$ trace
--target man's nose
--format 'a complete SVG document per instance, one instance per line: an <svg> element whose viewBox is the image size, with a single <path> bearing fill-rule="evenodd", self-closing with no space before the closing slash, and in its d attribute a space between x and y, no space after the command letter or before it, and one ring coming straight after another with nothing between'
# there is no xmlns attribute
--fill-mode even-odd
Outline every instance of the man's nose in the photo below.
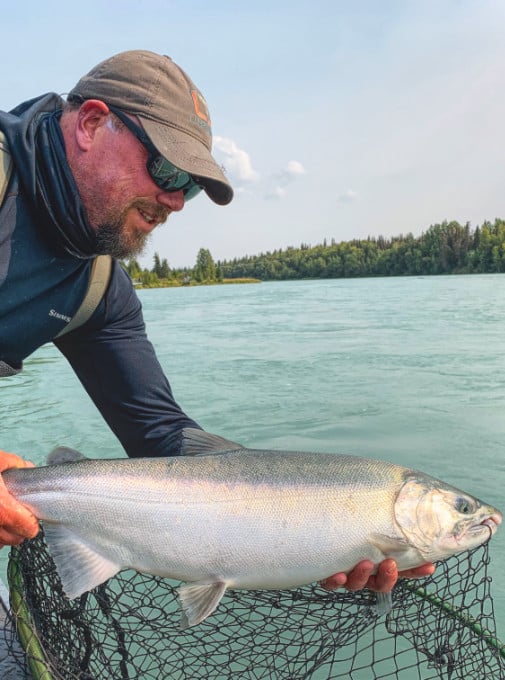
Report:
<svg viewBox="0 0 505 680"><path fill-rule="evenodd" d="M171 211L179 211L183 209L185 202L183 190L180 190L172 192L160 192L156 197L158 202L167 208Z"/></svg>

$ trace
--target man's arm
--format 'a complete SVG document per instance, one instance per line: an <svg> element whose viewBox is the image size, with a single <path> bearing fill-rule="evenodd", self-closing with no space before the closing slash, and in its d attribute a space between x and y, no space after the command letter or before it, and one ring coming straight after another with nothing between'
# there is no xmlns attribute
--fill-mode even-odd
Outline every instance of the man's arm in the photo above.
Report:
<svg viewBox="0 0 505 680"><path fill-rule="evenodd" d="M174 399L170 385L159 363L152 345L146 335L140 302L128 276L115 262L110 286L105 299L93 317L83 328L57 339L55 343L69 361L86 390L130 457L165 456L180 455L180 434L184 427L200 427L194 420L187 416Z"/></svg>

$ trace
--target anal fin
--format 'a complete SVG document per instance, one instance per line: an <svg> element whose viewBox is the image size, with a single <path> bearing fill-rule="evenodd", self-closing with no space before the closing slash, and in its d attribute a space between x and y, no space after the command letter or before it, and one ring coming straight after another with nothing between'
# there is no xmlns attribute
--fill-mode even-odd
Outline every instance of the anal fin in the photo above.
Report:
<svg viewBox="0 0 505 680"><path fill-rule="evenodd" d="M178 592L182 610L182 614L180 626L181 630L195 625L201 622L213 612L219 603L228 585L220 580L214 582L196 583L188 584L179 588Z"/></svg>

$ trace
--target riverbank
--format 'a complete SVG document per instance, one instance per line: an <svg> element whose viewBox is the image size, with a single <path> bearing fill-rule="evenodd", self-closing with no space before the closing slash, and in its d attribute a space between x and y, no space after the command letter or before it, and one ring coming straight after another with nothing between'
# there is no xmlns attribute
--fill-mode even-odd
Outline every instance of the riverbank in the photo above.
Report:
<svg viewBox="0 0 505 680"><path fill-rule="evenodd" d="M210 281L199 282L192 280L182 282L174 279L163 279L151 284L145 284L139 281L133 281L135 289L165 288L180 287L190 287L214 285L246 284L255 283L261 283L260 279L245 277L240 277L238 278L234 278Z"/></svg>

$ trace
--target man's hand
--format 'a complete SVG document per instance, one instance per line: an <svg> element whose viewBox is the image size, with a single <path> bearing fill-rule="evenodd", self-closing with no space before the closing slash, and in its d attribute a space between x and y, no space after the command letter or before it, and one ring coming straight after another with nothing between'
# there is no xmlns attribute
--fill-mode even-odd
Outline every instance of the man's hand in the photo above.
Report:
<svg viewBox="0 0 505 680"><path fill-rule="evenodd" d="M0 475L0 548L6 545L18 545L26 538L32 538L36 536L39 530L39 524L37 518L24 506L17 501L8 491ZM33 467L32 463L28 462L13 454L0 451L0 473L9 468L14 468Z"/></svg>
<svg viewBox="0 0 505 680"><path fill-rule="evenodd" d="M349 574L342 573L338 573L321 581L320 585L327 590L332 590L340 587L344 587L348 590L353 591L362 589L366 587L376 592L390 592L399 578L418 578L428 576L433 574L435 570L435 566L430 562L415 568L398 572L396 562L392 559L386 559L380 563L376 574L372 575L374 568L374 564L368 560L364 560L357 565Z"/></svg>

